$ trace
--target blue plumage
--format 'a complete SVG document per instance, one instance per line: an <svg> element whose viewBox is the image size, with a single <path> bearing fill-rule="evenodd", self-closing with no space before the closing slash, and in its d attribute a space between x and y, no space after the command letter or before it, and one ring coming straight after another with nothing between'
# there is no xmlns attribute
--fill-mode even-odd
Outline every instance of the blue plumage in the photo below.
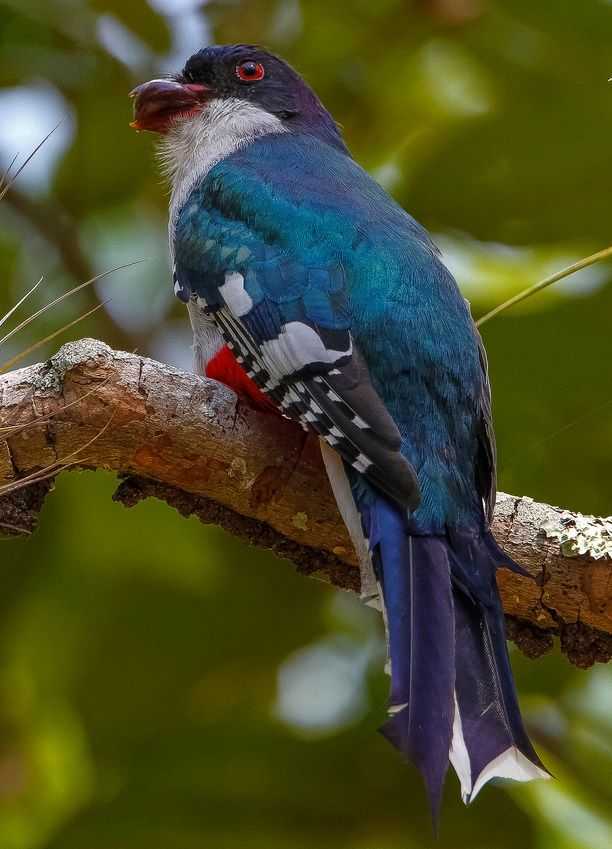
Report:
<svg viewBox="0 0 612 849"><path fill-rule="evenodd" d="M177 293L217 328L251 378L282 412L318 434L343 457L353 508L341 503L344 515L356 506L386 613L392 674L390 718L381 731L421 769L436 814L449 761L460 776L464 798L470 801L489 778L502 775L525 780L545 774L522 725L504 639L503 617L494 574L498 564L517 568L495 545L488 526L495 500L495 452L485 354L466 303L426 232L351 158L334 123L311 90L287 64L256 47L207 48L191 58L173 84L157 81L141 88L135 114L159 131L176 85L181 110L192 96L194 113L166 125L165 154L174 177L171 231Z"/></svg>
<svg viewBox="0 0 612 849"><path fill-rule="evenodd" d="M445 541L439 537L414 535L407 532L405 516L398 506L379 496L349 472L355 496L374 557L374 568L381 590L386 613L392 681L390 696L391 715L381 729L384 736L415 763L423 775L429 795L434 821L438 814L445 776L448 768L453 726L455 677L455 641L450 566Z"/></svg>

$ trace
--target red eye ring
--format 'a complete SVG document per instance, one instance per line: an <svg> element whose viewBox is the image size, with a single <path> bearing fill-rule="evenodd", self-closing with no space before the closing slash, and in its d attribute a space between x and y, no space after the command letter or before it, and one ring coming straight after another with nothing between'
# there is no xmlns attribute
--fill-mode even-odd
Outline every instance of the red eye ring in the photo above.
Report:
<svg viewBox="0 0 612 849"><path fill-rule="evenodd" d="M237 76L241 81L249 83L261 80L265 74L265 70L263 64L253 61L248 61L248 60L237 65L235 71Z"/></svg>

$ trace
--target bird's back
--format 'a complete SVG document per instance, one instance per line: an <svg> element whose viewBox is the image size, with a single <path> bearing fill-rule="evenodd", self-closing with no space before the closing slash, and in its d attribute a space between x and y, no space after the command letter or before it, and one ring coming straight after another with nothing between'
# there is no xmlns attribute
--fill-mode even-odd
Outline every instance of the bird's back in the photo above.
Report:
<svg viewBox="0 0 612 849"><path fill-rule="evenodd" d="M492 468L479 476L482 456L487 454L487 396L486 375L480 358L478 336L466 303L425 230L395 202L355 161L339 150L312 137L287 134L263 138L215 165L199 189L198 207L206 214L208 196L222 199L224 209L284 255L297 266L287 288L312 285L306 277L302 282L297 267L312 269L336 263L341 267L349 297L346 322L367 364L374 385L402 434L402 452L417 470L423 500L412 521L426 532L443 531L446 526L483 526L482 498L487 500L493 477ZM330 325L338 321L338 315L328 315Z"/></svg>

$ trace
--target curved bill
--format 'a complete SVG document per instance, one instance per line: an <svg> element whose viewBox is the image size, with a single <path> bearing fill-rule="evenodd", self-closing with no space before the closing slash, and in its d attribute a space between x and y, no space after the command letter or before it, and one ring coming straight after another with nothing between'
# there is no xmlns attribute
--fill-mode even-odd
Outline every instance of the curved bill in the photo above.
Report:
<svg viewBox="0 0 612 849"><path fill-rule="evenodd" d="M211 89L201 84L185 83L170 79L155 79L137 86L129 95L134 99L134 120L129 125L135 129L160 133L164 133L180 119L190 117L200 112L212 95Z"/></svg>

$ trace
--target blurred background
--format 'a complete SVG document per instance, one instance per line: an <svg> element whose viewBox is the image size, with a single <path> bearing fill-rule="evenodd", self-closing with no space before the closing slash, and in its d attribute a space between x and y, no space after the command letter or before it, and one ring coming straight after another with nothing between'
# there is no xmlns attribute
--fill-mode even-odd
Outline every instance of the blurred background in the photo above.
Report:
<svg viewBox="0 0 612 849"><path fill-rule="evenodd" d="M213 42L258 42L280 52L306 76L342 125L353 154L433 233L477 316L525 286L612 242L610 150L612 127L612 4L607 0L351 0L258 0L209 3L181 0L0 0L0 165L22 160L55 125L61 123L0 205L0 312L12 305L42 274L46 278L28 306L30 310L111 266L142 259L143 264L116 273L51 311L1 350L3 358L68 322L100 300L111 299L97 314L35 355L41 360L66 339L87 335L188 368L190 337L184 310L172 295L166 256L166 191L155 166L153 137L130 130L129 90L139 82L179 68L194 50ZM0 849L256 849L416 849L433 845L421 782L375 731L384 717L386 690L380 621L353 598L295 575L289 565L150 501L128 511L110 501L115 482L110 474L70 473L59 479L32 540L0 542ZM612 431L611 337L612 263L586 269L484 327L494 391L502 489L597 515L611 513ZM577 670L556 652L534 663L513 653L523 706L555 782L485 788L474 807L463 809L455 778L449 775L439 849L608 849L612 844L612 678L608 669Z"/></svg>

